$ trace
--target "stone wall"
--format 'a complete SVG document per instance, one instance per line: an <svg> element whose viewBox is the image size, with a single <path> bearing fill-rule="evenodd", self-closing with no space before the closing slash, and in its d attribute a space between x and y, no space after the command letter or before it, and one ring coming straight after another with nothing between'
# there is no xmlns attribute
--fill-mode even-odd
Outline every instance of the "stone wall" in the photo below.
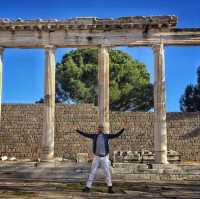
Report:
<svg viewBox="0 0 200 199"><path fill-rule="evenodd" d="M34 159L38 157L40 148L41 136L43 129L42 125L43 121L43 106L31 104L31 105L14 104L12 105L2 105L2 117L0 135L0 155L14 156L20 158ZM81 136L74 131L78 128L92 133L96 128L97 112L97 108L88 104L80 105L57 105L56 110L55 153L56 157L63 157L71 159L75 159L78 152L88 152L91 156L91 144L89 140ZM139 112L112 112L110 117L112 133L118 131L121 127L124 120L128 122L130 128L119 138L111 141L111 155L114 150L127 150L138 151L142 149L145 149L153 151L153 113ZM168 148L179 152L182 156L182 161L200 161L200 113L168 113L167 116L168 144Z"/></svg>

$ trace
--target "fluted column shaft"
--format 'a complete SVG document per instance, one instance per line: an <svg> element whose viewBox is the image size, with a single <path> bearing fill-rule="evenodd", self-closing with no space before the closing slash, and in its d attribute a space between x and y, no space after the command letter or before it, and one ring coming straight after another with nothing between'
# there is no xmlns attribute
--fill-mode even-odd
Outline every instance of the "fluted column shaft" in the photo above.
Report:
<svg viewBox="0 0 200 199"><path fill-rule="evenodd" d="M45 49L45 86L44 107L44 122L43 127L42 148L42 157L40 157L44 160L48 160L53 158L54 156L54 141L55 121L55 50L53 46L47 46Z"/></svg>
<svg viewBox="0 0 200 199"><path fill-rule="evenodd" d="M105 132L109 132L109 56L108 49L102 46L98 48L98 63L99 69L98 76L98 80L99 94L98 99L99 117L99 125L103 125L104 126L104 130Z"/></svg>
<svg viewBox="0 0 200 199"><path fill-rule="evenodd" d="M157 45L153 45L154 59L154 144L155 158L155 162L158 163L164 164L168 163L167 158L167 135L166 118L165 97L166 99L165 82L165 70L164 53L164 49L163 44L155 44Z"/></svg>

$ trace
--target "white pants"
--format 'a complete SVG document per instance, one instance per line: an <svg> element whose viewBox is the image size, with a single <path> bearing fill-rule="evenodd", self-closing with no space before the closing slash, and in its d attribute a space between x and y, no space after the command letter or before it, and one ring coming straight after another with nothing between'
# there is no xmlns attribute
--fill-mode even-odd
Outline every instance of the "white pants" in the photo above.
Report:
<svg viewBox="0 0 200 199"><path fill-rule="evenodd" d="M93 180L94 180L97 170L99 166L99 164L102 168L104 172L105 179L108 186L112 186L111 173L110 175L109 164L109 160L107 156L103 157L101 157L95 156L92 163L91 169L86 185L87 187L91 188Z"/></svg>

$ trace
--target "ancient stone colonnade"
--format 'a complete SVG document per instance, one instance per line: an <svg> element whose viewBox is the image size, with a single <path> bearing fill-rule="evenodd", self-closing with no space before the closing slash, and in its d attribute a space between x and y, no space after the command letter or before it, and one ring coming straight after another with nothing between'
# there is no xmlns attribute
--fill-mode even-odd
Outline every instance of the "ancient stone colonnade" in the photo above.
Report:
<svg viewBox="0 0 200 199"><path fill-rule="evenodd" d="M187 28L181 29L176 27L177 18L174 16L153 16L151 17L123 17L115 19L102 19L91 17L78 18L66 20L25 20L19 19L14 21L7 19L0 19L0 99L1 101L2 84L3 48L45 48L45 89L44 102L45 106L41 158L44 159L51 159L54 155L55 104L55 49L60 47L93 48L98 48L98 52L99 72L98 76L99 86L99 96L98 100L99 108L99 123L105 126L106 131L109 131L109 58L108 49L113 47L122 46L144 46L153 48L154 58L154 113L155 117L154 124L154 145L155 159L156 163L167 164L167 138L166 121L165 98L165 76L164 45L200 45L200 29L196 28ZM1 105L0 108L1 113Z"/></svg>

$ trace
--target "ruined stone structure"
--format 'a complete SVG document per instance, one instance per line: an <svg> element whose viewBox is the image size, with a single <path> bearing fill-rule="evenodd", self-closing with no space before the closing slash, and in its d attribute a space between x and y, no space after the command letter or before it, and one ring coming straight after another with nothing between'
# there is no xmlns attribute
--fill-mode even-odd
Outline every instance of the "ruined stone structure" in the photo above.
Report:
<svg viewBox="0 0 200 199"><path fill-rule="evenodd" d="M164 48L165 45L200 45L200 29L182 29L176 28L177 17L173 16L153 16L151 17L123 17L115 19L83 18L78 18L66 20L23 20L19 19L15 21L4 19L0 19L0 94L2 89L2 60L4 48L41 48L45 49L46 62L45 85L45 93L44 95L45 101L43 121L42 144L42 150L41 157L44 159L50 159L54 157L54 152L55 148L54 143L56 141L54 136L55 132L55 59L54 49L61 47L87 47L98 48L99 52L98 56L99 64L99 105L98 122L106 127L107 132L109 129L109 62L108 48L119 46L147 46L153 49L154 54L155 66L154 98L155 104L154 121L154 141L155 163L167 163L167 133L166 122L165 99L165 79Z"/></svg>
<svg viewBox="0 0 200 199"><path fill-rule="evenodd" d="M45 105L39 104L32 104L28 105L19 104L15 105L2 105L2 120L0 134L0 156L6 155L9 159L14 156L18 159L30 159L35 160L39 157L42 146L41 140L43 133L43 123L46 119L43 116ZM64 105L56 104L55 123L54 153L56 158L57 157L76 160L78 153L88 153L91 160L92 155L92 148L91 141L80 136L76 131L77 127L92 133L96 130L96 124L98 116L98 108L88 104L76 105ZM115 132L120 129L124 119L128 121L129 129L119 138L111 141L110 152L110 158L113 158L114 151L137 151L148 150L154 153L154 112L110 112L110 126L111 132ZM168 150L172 150L178 152L181 156L181 161L200 161L200 113L167 113Z"/></svg>

